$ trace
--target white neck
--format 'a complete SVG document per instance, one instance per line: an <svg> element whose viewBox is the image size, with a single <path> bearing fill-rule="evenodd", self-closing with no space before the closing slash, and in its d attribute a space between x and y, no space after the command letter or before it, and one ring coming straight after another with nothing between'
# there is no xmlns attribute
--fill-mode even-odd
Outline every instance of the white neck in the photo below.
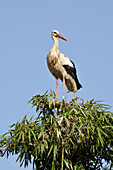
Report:
<svg viewBox="0 0 113 170"><path fill-rule="evenodd" d="M52 39L54 40L54 44L52 48L57 49L55 50L59 50L59 46L58 39L57 38L53 36Z"/></svg>

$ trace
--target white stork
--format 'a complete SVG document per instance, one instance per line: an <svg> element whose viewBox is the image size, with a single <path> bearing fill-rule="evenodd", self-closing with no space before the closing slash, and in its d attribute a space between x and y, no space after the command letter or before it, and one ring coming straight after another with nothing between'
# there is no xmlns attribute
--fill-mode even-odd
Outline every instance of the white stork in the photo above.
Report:
<svg viewBox="0 0 113 170"><path fill-rule="evenodd" d="M68 41L62 36L61 36L57 30L53 30L51 34L52 38L54 42L54 44L52 48L49 52L47 56L47 64L49 69L52 74L56 79L56 82L57 86L55 100L57 97L57 96L59 85L58 79L61 79L59 80L63 81L63 98L64 100L64 95L65 83L66 85L68 90L72 92L79 90L79 89L83 87L82 86L79 82L77 76L76 69L74 63L65 55L61 53L60 53L59 49L59 45L57 37L58 37L66 41Z"/></svg>

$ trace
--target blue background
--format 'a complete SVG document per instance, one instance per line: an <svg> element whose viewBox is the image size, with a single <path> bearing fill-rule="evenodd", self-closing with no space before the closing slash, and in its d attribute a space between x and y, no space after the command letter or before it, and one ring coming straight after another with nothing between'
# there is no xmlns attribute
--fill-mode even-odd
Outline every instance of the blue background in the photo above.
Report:
<svg viewBox="0 0 113 170"><path fill-rule="evenodd" d="M75 63L79 79L83 87L76 95L87 100L94 98L96 100L101 100L107 104L113 105L113 0L97 0L93 1L89 0L73 0L69 1L65 0L59 0L55 1L51 0L46 1L42 0L41 1L35 0L1 0L0 3L0 77L1 81L0 86L0 136L8 130L10 125L17 121L20 121L27 113L31 115L35 112L31 108L31 104L27 105L27 101L34 95L38 94L42 94L48 89L56 90L56 83L55 79L48 70L46 62L46 57L53 44L51 37L51 31L56 28L68 41L66 42L59 39L60 51L66 55ZM9 169L13 170L24 169L24 167L19 168L19 163L14 162L18 156L11 156L7 161L7 157L0 158L0 169L3 170ZM74 96L72 93L64 95L67 101L68 101ZM61 81L58 95L59 99L62 95L62 83ZM32 165L29 165L28 169L32 169Z"/></svg>

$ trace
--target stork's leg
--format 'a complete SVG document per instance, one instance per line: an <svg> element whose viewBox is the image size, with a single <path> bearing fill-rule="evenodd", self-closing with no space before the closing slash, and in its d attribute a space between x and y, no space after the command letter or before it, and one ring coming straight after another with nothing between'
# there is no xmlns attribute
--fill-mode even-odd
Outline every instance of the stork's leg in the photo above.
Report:
<svg viewBox="0 0 113 170"><path fill-rule="evenodd" d="M55 99L56 101L58 92L59 84L58 79L56 77L56 82L57 86Z"/></svg>
<svg viewBox="0 0 113 170"><path fill-rule="evenodd" d="M65 76L63 74L63 99L64 101L64 97L65 85Z"/></svg>

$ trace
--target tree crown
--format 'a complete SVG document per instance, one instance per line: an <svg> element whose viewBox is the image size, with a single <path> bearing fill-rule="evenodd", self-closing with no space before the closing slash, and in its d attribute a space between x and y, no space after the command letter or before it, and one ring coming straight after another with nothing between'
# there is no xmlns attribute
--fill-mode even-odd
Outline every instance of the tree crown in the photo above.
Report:
<svg viewBox="0 0 113 170"><path fill-rule="evenodd" d="M85 100L77 97L73 98L70 102L68 102L61 100L54 101L55 93L51 90L49 94L46 90L45 94L33 96L31 100L27 103L31 103L33 107L36 107L36 114L31 117L26 115L21 122L14 123L10 128L8 132L1 136L0 143L0 156L7 154L7 159L11 153L19 156L16 161L20 161L20 166L25 165L23 166L27 167L29 162L33 164L33 168L40 169L90 169L100 169L103 165L103 159L107 164L106 169L108 165L110 170L113 166L113 114L110 110L109 106L96 101L92 100L85 102Z"/></svg>

